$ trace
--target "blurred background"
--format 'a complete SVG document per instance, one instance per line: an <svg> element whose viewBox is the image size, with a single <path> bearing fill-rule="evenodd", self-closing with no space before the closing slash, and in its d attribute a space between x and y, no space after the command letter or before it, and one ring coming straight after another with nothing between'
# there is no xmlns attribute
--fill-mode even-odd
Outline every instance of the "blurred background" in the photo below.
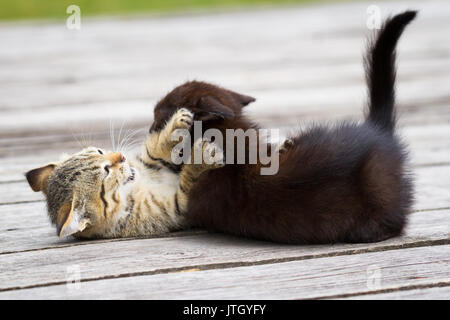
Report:
<svg viewBox="0 0 450 320"><path fill-rule="evenodd" d="M69 0L17 0L15 1L2 1L0 4L0 19L4 20L27 19L40 19L44 18L65 19L65 12L67 7L74 4L83 9L83 15L90 16L109 15L150 14L185 13L189 11L195 12L202 11L224 9L237 9L266 6L299 5L309 3L325 2L314 0L81 0L77 1Z"/></svg>
<svg viewBox="0 0 450 320"><path fill-rule="evenodd" d="M448 80L450 76L449 1L441 0L377 1L233 0L217 1L195 0L80 0L18 0L0 2L0 176L6 180L22 179L23 169L57 159L62 152L72 152L87 144L108 148L112 145L110 131L117 140L132 132L137 140L144 136L152 122L154 105L170 90L188 80L204 80L255 97L257 101L246 108L246 113L264 127L281 129L283 135L313 121L325 122L341 119L362 119L366 93L362 61L367 37L373 34L373 18L383 20L389 15L411 8L420 10L419 18L410 26L399 44L399 68L398 97L401 123L407 130L416 124L446 122L450 118ZM419 153L417 160L425 161L426 153Z"/></svg>

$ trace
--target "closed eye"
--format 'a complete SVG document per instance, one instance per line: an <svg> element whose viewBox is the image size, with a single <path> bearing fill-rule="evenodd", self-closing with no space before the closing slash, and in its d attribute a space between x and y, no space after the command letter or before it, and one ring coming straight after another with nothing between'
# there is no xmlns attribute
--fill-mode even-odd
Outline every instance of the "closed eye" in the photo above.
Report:
<svg viewBox="0 0 450 320"><path fill-rule="evenodd" d="M97 150L99 154L103 154L103 152L99 149Z"/></svg>

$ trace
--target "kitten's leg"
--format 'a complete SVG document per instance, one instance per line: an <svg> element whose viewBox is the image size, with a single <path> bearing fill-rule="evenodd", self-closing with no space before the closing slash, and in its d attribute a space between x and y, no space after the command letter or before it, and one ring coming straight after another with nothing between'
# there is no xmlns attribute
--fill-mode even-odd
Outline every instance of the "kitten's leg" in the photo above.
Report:
<svg viewBox="0 0 450 320"><path fill-rule="evenodd" d="M224 165L224 155L222 150L218 146L211 142L199 139L195 142L191 152L191 159L190 164L185 164L180 174L180 183L175 198L178 209L182 213L187 211L188 195L192 187L203 172L223 167ZM193 158L195 150L201 151L203 156L203 160L201 164L194 164Z"/></svg>
<svg viewBox="0 0 450 320"><path fill-rule="evenodd" d="M150 163L161 162L164 164L172 164L171 157L173 147L179 143L176 139L174 142L171 138L172 133L176 130L179 129L189 130L193 123L194 114L190 111L184 108L181 108L173 115L162 130L158 132L154 132L149 135L146 140L143 154L142 156L145 161Z"/></svg>

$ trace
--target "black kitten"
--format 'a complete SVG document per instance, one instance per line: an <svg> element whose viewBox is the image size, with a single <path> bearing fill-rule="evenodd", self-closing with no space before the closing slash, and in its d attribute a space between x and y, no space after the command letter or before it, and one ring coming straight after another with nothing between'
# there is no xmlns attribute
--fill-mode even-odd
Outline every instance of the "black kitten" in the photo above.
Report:
<svg viewBox="0 0 450 320"><path fill-rule="evenodd" d="M331 127L315 126L297 136L292 137L287 150L280 154L280 168L277 174L270 176L260 175L260 165L227 165L220 169L203 174L190 193L188 216L192 224L210 229L256 238L288 243L374 242L400 235L405 226L412 202L412 183L405 169L406 151L395 135L394 87L395 83L395 47L406 25L414 19L416 12L408 11L387 20L370 45L366 63L366 70L369 93L368 113L366 121L362 124L346 122ZM206 83L193 81L177 87L158 103L155 109L155 122L150 130L157 130L180 106L194 111L197 120L202 120L203 130L214 128L221 130L224 138L226 129L246 129L258 127L241 114L241 109L255 99Z"/></svg>

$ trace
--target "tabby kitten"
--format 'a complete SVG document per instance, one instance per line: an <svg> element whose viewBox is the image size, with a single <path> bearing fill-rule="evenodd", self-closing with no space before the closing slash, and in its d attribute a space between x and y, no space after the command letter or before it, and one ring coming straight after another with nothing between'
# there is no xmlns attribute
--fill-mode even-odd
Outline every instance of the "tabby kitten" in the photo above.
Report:
<svg viewBox="0 0 450 320"><path fill-rule="evenodd" d="M33 191L41 191L46 195L48 213L52 224L56 225L57 233L60 237L72 235L78 238L106 238L143 236L163 233L181 228L186 224L184 214L187 209L187 194L195 181L204 171L221 167L223 156L221 152L214 144L207 141L196 141L193 148L202 152L204 161L200 164L186 164L182 167L171 164L171 150L179 141L171 141L171 134L178 129L190 129L193 122L193 114L185 109L180 109L171 118L160 132L150 134L146 139L141 152L129 158L118 152L106 152L100 148L89 147L60 161L30 171L25 175Z"/></svg>

